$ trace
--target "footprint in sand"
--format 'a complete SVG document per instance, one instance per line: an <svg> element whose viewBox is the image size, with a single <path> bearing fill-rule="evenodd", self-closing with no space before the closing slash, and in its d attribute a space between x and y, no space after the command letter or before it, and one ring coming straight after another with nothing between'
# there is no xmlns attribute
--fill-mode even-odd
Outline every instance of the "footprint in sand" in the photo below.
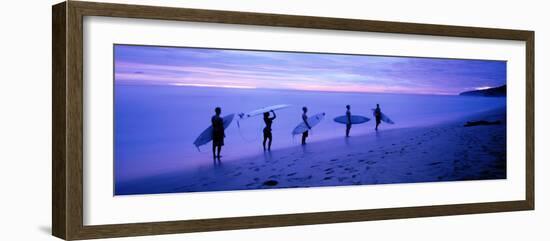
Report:
<svg viewBox="0 0 550 241"><path fill-rule="evenodd" d="M333 178L332 176L327 176L329 177L326 177L322 180L329 180Z"/></svg>
<svg viewBox="0 0 550 241"><path fill-rule="evenodd" d="M310 175L306 177L300 177L290 178L286 180L292 182L296 181L299 182L303 182L308 180L312 178L312 175Z"/></svg>
<svg viewBox="0 0 550 241"><path fill-rule="evenodd" d="M292 173L291 173L286 176L293 176L297 174L296 172Z"/></svg>

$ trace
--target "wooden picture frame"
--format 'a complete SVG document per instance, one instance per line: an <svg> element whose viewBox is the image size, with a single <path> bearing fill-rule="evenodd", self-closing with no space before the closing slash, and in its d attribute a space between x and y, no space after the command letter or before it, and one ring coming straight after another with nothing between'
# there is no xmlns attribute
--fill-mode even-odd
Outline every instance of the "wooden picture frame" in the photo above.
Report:
<svg viewBox="0 0 550 241"><path fill-rule="evenodd" d="M534 32L530 31L393 22L255 13L205 10L72 1L68 1L52 6L52 28L52 89L53 93L52 174L52 232L54 236L68 240L166 234L223 230L257 228L334 223L407 218L530 210L534 208ZM526 168L525 199L521 200L481 203L426 206L291 214L160 222L125 224L115 224L88 226L83 224L83 54L83 16L102 16L122 18L134 18L270 26L408 34L525 41L526 79L526 151L525 162Z"/></svg>

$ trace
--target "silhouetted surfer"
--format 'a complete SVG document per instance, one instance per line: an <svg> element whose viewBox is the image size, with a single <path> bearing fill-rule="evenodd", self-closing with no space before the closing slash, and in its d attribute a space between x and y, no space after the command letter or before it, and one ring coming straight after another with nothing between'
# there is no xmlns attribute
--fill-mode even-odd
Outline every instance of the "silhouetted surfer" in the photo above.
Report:
<svg viewBox="0 0 550 241"><path fill-rule="evenodd" d="M263 132L264 137L263 142L263 148L265 152L266 150L266 141L269 140L267 149L269 152L271 147L272 141L272 130L271 128L273 120L276 118L276 115L274 111L272 109L270 112L273 113L273 117L270 117L270 116L269 112L265 112L263 115L264 115L264 121L266 126L264 127Z"/></svg>
<svg viewBox="0 0 550 241"><path fill-rule="evenodd" d="M378 127L381 122L381 117L382 113L379 105L378 103L377 106L375 110L374 109L374 114L376 121L376 125L375 129L377 132L378 128Z"/></svg>
<svg viewBox="0 0 550 241"><path fill-rule="evenodd" d="M214 162L216 162L216 158L219 162L221 162L220 157L221 148L224 144L224 137L225 139L224 129L223 118L219 115L221 114L221 110L220 106L215 108L215 113L216 113L211 119L213 132L212 133L212 140L213 144L212 147ZM217 156L216 153L216 148L217 150Z"/></svg>
<svg viewBox="0 0 550 241"><path fill-rule="evenodd" d="M308 108L304 106L302 109L303 110L302 119L304 123L305 123L309 130L311 127L308 122L307 119L308 119L307 112ZM308 136L308 131L306 131L302 133L302 145L305 145L306 143L306 139Z"/></svg>
<svg viewBox="0 0 550 241"><path fill-rule="evenodd" d="M351 120L351 116L350 105L346 105L346 116L347 120L346 127L346 137L349 137L349 133L352 125Z"/></svg>

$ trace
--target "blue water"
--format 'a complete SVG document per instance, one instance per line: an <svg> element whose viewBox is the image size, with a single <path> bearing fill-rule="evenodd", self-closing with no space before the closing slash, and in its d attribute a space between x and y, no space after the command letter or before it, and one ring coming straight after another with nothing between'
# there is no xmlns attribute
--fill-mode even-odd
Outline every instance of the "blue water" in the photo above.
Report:
<svg viewBox="0 0 550 241"><path fill-rule="evenodd" d="M395 125L381 124L380 129L400 128L433 124L466 116L478 112L506 106L506 98L493 98L454 96L323 92L256 89L206 88L200 87L115 85L115 182L120 182L164 173L197 165L211 165L211 148L209 144L201 147L201 153L193 144L194 139L209 125L216 106L222 107L222 116L232 113L248 112L263 107L278 104L290 104L290 108L277 111L277 118L272 125L273 139L272 151L298 144L300 136L291 136L292 129L301 122L302 106L308 106L310 116L322 112L326 112L326 118L312 130L308 139L309 143L344 136L346 126L333 122L333 118L345 114L345 105L350 104L352 115L362 115L372 118L372 109L379 103L382 111L394 121ZM234 161L244 157L257 155L263 151L261 143L263 123L262 116L241 120L239 129L236 118L226 131L225 145L222 151L224 161ZM372 120L364 124L352 126L351 135L359 135L373 132L375 122Z"/></svg>

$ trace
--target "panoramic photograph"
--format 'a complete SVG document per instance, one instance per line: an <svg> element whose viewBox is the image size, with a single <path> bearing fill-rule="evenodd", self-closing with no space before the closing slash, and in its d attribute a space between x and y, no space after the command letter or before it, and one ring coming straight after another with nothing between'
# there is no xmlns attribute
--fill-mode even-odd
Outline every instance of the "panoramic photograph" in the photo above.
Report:
<svg viewBox="0 0 550 241"><path fill-rule="evenodd" d="M114 74L114 195L124 195L299 188L334 187L339 186L487 180L506 179L506 61L345 54L132 45L117 44L113 46Z"/></svg>

